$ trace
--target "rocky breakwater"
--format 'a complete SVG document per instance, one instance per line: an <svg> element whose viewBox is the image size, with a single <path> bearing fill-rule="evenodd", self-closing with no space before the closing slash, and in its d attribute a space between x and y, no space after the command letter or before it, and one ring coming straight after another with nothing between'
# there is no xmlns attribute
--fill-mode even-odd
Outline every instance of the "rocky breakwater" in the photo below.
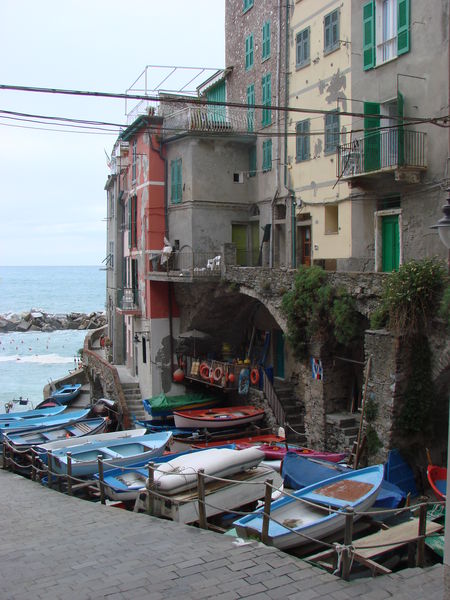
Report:
<svg viewBox="0 0 450 600"><path fill-rule="evenodd" d="M88 314L73 312L65 315L57 314L49 314L39 310L33 310L23 313L12 313L4 315L0 315L0 332L10 332L15 331L19 332L36 331L49 332L59 330L84 330L100 328L106 324L106 314L99 312L93 312Z"/></svg>

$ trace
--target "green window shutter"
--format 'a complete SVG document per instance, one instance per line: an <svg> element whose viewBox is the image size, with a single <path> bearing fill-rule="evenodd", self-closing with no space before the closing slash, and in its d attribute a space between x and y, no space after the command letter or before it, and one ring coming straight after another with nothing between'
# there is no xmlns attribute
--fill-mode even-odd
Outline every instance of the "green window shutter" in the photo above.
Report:
<svg viewBox="0 0 450 600"><path fill-rule="evenodd" d="M252 84L247 87L247 104L249 107L247 111L247 128L249 132L254 132L254 117L255 111L254 107L255 101L255 95L254 84Z"/></svg>
<svg viewBox="0 0 450 600"><path fill-rule="evenodd" d="M252 146L249 150L249 176L253 178L256 174L257 161L256 146Z"/></svg>
<svg viewBox="0 0 450 600"><path fill-rule="evenodd" d="M324 149L325 153L331 153L336 151L339 143L339 116L336 112L332 112L325 115L325 145Z"/></svg>
<svg viewBox="0 0 450 600"><path fill-rule="evenodd" d="M265 22L262 28L262 60L264 60L270 57L270 21L266 21L268 22Z"/></svg>
<svg viewBox="0 0 450 600"><path fill-rule="evenodd" d="M173 204L181 202L182 198L182 159L179 159L171 161L171 201Z"/></svg>
<svg viewBox="0 0 450 600"><path fill-rule="evenodd" d="M324 51L327 52L331 51L338 47L339 43L339 10L336 10L331 13L325 16L324 21Z"/></svg>
<svg viewBox="0 0 450 600"><path fill-rule="evenodd" d="M368 70L374 67L376 63L375 46L375 0L371 0L363 6L363 69Z"/></svg>
<svg viewBox="0 0 450 600"><path fill-rule="evenodd" d="M182 160L181 158L177 160L177 202L180 203L182 199Z"/></svg>
<svg viewBox="0 0 450 600"><path fill-rule="evenodd" d="M296 67L302 66L310 62L310 28L308 27L302 31L297 34L296 39Z"/></svg>
<svg viewBox="0 0 450 600"><path fill-rule="evenodd" d="M243 12L245 12L250 9L253 5L254 4L254 0L243 0Z"/></svg>
<svg viewBox="0 0 450 600"><path fill-rule="evenodd" d="M252 68L253 66L253 34L251 34L245 38L245 69L248 70Z"/></svg>
<svg viewBox="0 0 450 600"><path fill-rule="evenodd" d="M367 172L378 170L381 164L381 134L379 129L380 125L380 103L364 102L364 128L365 132L364 143L364 171ZM372 129L378 129L375 131Z"/></svg>
<svg viewBox="0 0 450 600"><path fill-rule="evenodd" d="M269 171L272 169L272 141L270 138L269 140L265 140L263 143L263 160L262 169L264 172Z"/></svg>
<svg viewBox="0 0 450 600"><path fill-rule="evenodd" d="M222 124L226 123L226 105L207 105L207 114L209 118L212 122ZM226 87L225 80L217 84L213 87L207 91L206 96L208 101L219 102L226 102Z"/></svg>
<svg viewBox="0 0 450 600"><path fill-rule="evenodd" d="M271 106L271 74L269 73L264 75L262 79L262 104L265 106ZM271 108L264 108L262 111L262 125L266 126L271 124Z"/></svg>
<svg viewBox="0 0 450 600"><path fill-rule="evenodd" d="M400 55L409 52L410 48L410 0L398 0L397 13L397 54Z"/></svg>
<svg viewBox="0 0 450 600"><path fill-rule="evenodd" d="M310 159L310 139L309 135L310 127L310 123L309 119L297 123L296 130L296 161L302 161Z"/></svg>
<svg viewBox="0 0 450 600"><path fill-rule="evenodd" d="M132 246L132 198L129 198L128 203L128 247L131 248Z"/></svg>

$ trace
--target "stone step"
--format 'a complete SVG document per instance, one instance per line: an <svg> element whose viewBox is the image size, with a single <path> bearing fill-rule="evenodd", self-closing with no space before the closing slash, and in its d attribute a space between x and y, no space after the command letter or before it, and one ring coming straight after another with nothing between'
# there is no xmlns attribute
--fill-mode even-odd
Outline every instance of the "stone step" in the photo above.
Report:
<svg viewBox="0 0 450 600"><path fill-rule="evenodd" d="M348 437L357 436L359 429L358 425L353 427L349 427L341 428L341 430L347 438Z"/></svg>

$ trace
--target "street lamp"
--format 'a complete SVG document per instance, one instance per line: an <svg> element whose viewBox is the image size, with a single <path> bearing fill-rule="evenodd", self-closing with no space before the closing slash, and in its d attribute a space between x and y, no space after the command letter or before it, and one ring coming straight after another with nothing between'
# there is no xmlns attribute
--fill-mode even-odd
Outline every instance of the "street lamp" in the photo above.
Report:
<svg viewBox="0 0 450 600"><path fill-rule="evenodd" d="M437 229L442 242L446 247L449 251L449 273L450 271L450 186L447 190L448 195L446 204L442 208L444 215L435 225L431 226L432 229Z"/></svg>

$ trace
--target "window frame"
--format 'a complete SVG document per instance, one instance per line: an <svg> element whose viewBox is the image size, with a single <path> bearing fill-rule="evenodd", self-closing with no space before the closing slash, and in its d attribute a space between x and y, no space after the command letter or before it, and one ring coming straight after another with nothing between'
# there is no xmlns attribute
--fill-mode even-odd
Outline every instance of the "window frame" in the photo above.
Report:
<svg viewBox="0 0 450 600"><path fill-rule="evenodd" d="M245 39L245 70L248 71L252 69L254 65L254 41L253 34L249 34Z"/></svg>
<svg viewBox="0 0 450 600"><path fill-rule="evenodd" d="M296 162L303 162L311 158L310 153L310 119L305 119L296 123ZM299 152L300 145L302 149L302 152Z"/></svg>
<svg viewBox="0 0 450 600"><path fill-rule="evenodd" d="M325 14L323 22L324 28L323 30L324 34L324 54L326 55L334 51L340 47L340 12L339 7L326 15ZM329 45L326 44L327 36L329 30L331 39ZM333 27L336 27L336 33L335 38L333 41ZM336 14L336 23L333 23L332 18ZM330 19L330 23L327 25L327 19Z"/></svg>
<svg viewBox="0 0 450 600"><path fill-rule="evenodd" d="M171 161L171 204L180 204L182 201L182 158L178 158Z"/></svg>
<svg viewBox="0 0 450 600"><path fill-rule="evenodd" d="M262 30L262 53L261 58L262 62L270 58L271 54L271 35L270 20L268 20L263 23Z"/></svg>
<svg viewBox="0 0 450 600"><path fill-rule="evenodd" d="M310 56L310 52L311 48L310 43L310 27L308 26L296 34L296 68L301 68L310 64L311 61ZM299 61L299 48L303 47L304 49L305 44L305 40L299 41L299 37L305 34L308 33L306 42L307 46L307 56L302 58L304 59Z"/></svg>
<svg viewBox="0 0 450 600"><path fill-rule="evenodd" d="M327 155L332 154L336 152L339 145L340 129L340 125L339 112L335 111L331 111L324 115L324 154ZM333 143L336 139L336 143L331 144L329 138L331 134L333 137ZM332 117L333 119L333 124L327 123L327 121Z"/></svg>
<svg viewBox="0 0 450 600"><path fill-rule="evenodd" d="M261 82L262 90L262 104L266 107L271 105L271 96L272 98L271 89L271 73L266 73L262 78ZM270 126L272 123L272 117L271 108L263 108L261 121L262 127Z"/></svg>
<svg viewBox="0 0 450 600"><path fill-rule="evenodd" d="M272 170L272 139L270 138L263 141L263 148L262 169L263 172L268 172Z"/></svg>

